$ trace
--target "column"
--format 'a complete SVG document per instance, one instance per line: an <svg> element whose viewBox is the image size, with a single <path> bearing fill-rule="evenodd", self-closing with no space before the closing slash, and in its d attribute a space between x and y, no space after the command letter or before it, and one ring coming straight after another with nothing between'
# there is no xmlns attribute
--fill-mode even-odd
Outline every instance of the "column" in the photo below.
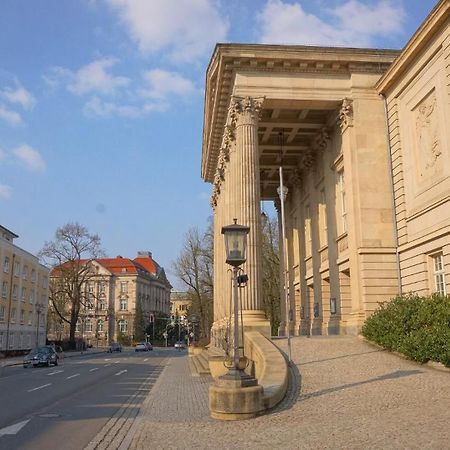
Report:
<svg viewBox="0 0 450 450"><path fill-rule="evenodd" d="M261 271L260 186L259 156L257 126L263 99L249 98L232 97L230 115L235 126L236 145L234 154L230 155L230 171L232 175L229 186L230 192L230 211L232 215L229 219L230 225L235 217L239 224L250 226L250 230L247 240L247 261L242 267L249 278L246 289L240 289L241 304L244 311L244 326L247 328L254 327L270 336L270 326L262 310L261 287ZM257 325L249 322L263 321Z"/></svg>

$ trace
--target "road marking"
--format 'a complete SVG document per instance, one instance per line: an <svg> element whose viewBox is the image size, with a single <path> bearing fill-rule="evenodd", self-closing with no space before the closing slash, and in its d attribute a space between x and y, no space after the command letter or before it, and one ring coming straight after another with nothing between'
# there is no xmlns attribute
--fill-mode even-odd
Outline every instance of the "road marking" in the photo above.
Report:
<svg viewBox="0 0 450 450"><path fill-rule="evenodd" d="M88 371L91 372L98 370L100 368L96 367L98 368L93 368Z"/></svg>
<svg viewBox="0 0 450 450"><path fill-rule="evenodd" d="M111 363L107 364L104 366L107 367L111 366Z"/></svg>
<svg viewBox="0 0 450 450"><path fill-rule="evenodd" d="M53 375L55 374L64 372L64 370L58 370L51 372L47 374L48 376Z"/></svg>
<svg viewBox="0 0 450 450"><path fill-rule="evenodd" d="M18 433L31 419L26 419L28 420L23 421L7 427L0 429L0 437L4 435L14 435Z"/></svg>
<svg viewBox="0 0 450 450"><path fill-rule="evenodd" d="M103 360L107 361L110 361L110 358L106 358Z"/></svg>
<svg viewBox="0 0 450 450"><path fill-rule="evenodd" d="M119 360L117 361L113 362L116 364L122 362Z"/></svg>
<svg viewBox="0 0 450 450"><path fill-rule="evenodd" d="M51 385L51 383L47 383L47 384L34 388L30 390L27 391L29 392L35 391L46 387L47 387Z"/></svg>
<svg viewBox="0 0 450 450"><path fill-rule="evenodd" d="M126 372L127 372L126 368L125 370L119 371L119 372L115 374L117 376L122 374Z"/></svg>
<svg viewBox="0 0 450 450"><path fill-rule="evenodd" d="M81 375L78 373L73 375L72 375L66 378L66 379L70 379Z"/></svg>
<svg viewBox="0 0 450 450"><path fill-rule="evenodd" d="M145 358L144 361L144 362L148 361L149 358Z"/></svg>

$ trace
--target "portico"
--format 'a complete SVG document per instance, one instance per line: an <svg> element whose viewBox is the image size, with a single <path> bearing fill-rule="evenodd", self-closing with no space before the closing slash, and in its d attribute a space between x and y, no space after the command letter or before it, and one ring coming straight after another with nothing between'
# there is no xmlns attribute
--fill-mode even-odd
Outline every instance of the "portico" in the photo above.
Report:
<svg viewBox="0 0 450 450"><path fill-rule="evenodd" d="M202 163L202 178L213 184L211 203L214 213L214 322L212 330L213 345L225 346L230 315L231 283L225 262L225 254L221 227L237 222L249 226L247 261L243 268L249 277L247 288L241 290L245 331L259 331L269 337L270 328L261 303L260 200L273 200L277 205L279 180L278 169L281 164L289 192L286 201L286 236L289 303L293 319L290 325L292 334L327 334L356 332L368 314L376 308L377 302L393 296L398 292L398 279L389 159L384 102L373 87L398 54L396 51L292 46L217 44L207 71ZM283 322L281 332L286 330Z"/></svg>

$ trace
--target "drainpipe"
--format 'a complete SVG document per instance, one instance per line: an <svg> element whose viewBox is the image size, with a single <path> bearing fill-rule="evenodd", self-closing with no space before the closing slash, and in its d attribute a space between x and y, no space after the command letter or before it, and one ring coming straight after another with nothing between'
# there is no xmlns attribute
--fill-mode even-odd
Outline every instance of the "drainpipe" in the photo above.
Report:
<svg viewBox="0 0 450 450"><path fill-rule="evenodd" d="M394 235L396 254L397 275L398 287L398 291L399 295L402 295L401 272L399 251L398 232L396 217L396 205L394 189L394 183L392 155L391 149L390 138L390 128L389 124L388 115L387 99L383 94L379 94L383 100L385 114L386 132L386 137L388 152L388 158L390 171L391 189L391 196L393 215Z"/></svg>
<svg viewBox="0 0 450 450"><path fill-rule="evenodd" d="M13 281L14 271L15 257L16 257L15 253L13 253L12 258L12 263L10 267L11 268L10 285L9 294L8 311L7 322L6 343L5 353L6 355L9 350L9 337L10 325L11 317L12 297Z"/></svg>

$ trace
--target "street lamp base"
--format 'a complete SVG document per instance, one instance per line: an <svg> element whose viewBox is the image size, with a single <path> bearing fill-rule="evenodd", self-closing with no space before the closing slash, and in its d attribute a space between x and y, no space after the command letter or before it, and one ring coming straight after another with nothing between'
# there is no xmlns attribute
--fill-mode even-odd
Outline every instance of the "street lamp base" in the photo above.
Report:
<svg viewBox="0 0 450 450"><path fill-rule="evenodd" d="M240 420L249 419L257 416L264 410L263 393L263 387L257 384L257 380L253 377L247 374L242 370L233 368L226 374L216 379L215 383L209 389L209 405L212 418L223 420Z"/></svg>

